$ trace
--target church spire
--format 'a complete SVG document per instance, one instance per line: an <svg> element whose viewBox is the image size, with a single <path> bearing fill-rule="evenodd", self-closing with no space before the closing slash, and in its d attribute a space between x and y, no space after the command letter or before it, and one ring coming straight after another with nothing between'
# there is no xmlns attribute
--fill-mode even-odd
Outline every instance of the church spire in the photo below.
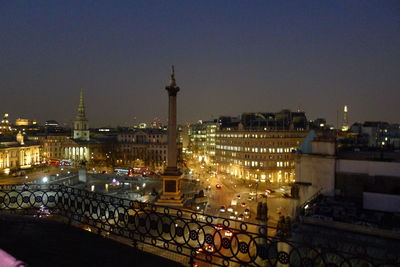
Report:
<svg viewBox="0 0 400 267"><path fill-rule="evenodd" d="M80 99L78 108L77 113L76 120L86 120L85 109L84 98L83 94L83 90L81 87L80 92Z"/></svg>
<svg viewBox="0 0 400 267"><path fill-rule="evenodd" d="M79 139L87 141L89 141L89 131L88 120L86 119L85 108L83 92L83 90L81 87L80 93L80 97L79 104L76 117L74 124L74 131L73 135L74 139Z"/></svg>

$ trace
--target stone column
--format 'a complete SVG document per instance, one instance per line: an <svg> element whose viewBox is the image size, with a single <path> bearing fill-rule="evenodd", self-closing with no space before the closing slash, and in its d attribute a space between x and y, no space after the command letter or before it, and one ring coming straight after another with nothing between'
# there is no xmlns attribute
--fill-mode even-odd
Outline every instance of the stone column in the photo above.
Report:
<svg viewBox="0 0 400 267"><path fill-rule="evenodd" d="M167 167L164 172L162 176L163 182L163 192L156 204L160 205L169 206L183 206L183 198L182 200L180 181L182 174L177 166L177 107L177 94L180 89L176 84L174 73L174 68L172 67L171 81L169 86L165 87L168 92L169 101L168 122L168 140L167 163Z"/></svg>
<svg viewBox="0 0 400 267"><path fill-rule="evenodd" d="M179 87L173 87L169 86L165 88L168 90L169 100L168 124L168 138L167 163L167 167L165 171L167 173L175 173L178 171L177 166L177 146L176 142L177 138L177 113L176 109L177 103L177 92L179 91Z"/></svg>

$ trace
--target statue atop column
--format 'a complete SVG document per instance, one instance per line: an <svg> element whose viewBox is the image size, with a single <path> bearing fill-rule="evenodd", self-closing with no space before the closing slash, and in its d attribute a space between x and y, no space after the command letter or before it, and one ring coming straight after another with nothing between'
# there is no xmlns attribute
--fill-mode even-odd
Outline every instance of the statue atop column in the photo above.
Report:
<svg viewBox="0 0 400 267"><path fill-rule="evenodd" d="M177 163L178 150L177 149L177 94L180 89L176 83L174 66L172 66L172 70L170 78L170 84L164 88L168 91L168 99L169 103L168 114L168 133L167 166L162 176L163 182L163 193L160 198L156 203L160 205L173 206L183 206L183 201L181 193L180 182L182 174L178 168Z"/></svg>

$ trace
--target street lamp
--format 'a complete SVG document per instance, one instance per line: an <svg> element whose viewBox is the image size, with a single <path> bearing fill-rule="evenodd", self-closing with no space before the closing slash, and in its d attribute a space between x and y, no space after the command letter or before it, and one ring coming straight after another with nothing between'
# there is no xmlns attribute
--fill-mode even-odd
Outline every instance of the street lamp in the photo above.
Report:
<svg viewBox="0 0 400 267"><path fill-rule="evenodd" d="M258 198L258 193L259 179L256 179L256 202Z"/></svg>

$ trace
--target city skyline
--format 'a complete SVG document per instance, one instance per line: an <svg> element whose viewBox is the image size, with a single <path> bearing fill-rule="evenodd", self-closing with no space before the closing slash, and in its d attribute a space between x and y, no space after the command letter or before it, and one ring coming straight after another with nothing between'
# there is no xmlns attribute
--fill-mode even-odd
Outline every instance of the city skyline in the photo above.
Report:
<svg viewBox="0 0 400 267"><path fill-rule="evenodd" d="M4 75L0 86L3 97L0 113L9 113L12 120L21 117L42 121L53 119L71 124L76 114L80 88L84 89L88 119L91 127L133 125L136 116L137 123L159 117L165 125L167 105L164 87L168 82L170 64L176 65L176 79L182 90L178 101L179 123L205 120L224 115L236 116L244 112L270 111L275 112L286 108L305 111L309 119L326 118L329 124L336 126L337 110L341 126L343 105L349 105L349 123L380 120L397 123L397 100L400 96L397 86L400 81L399 64L400 54L397 48L400 41L397 19L399 8L392 2L358 2L334 3L307 2L302 4L290 3L246 3L237 2L223 3L205 2L201 4L192 2L142 2L113 4L101 2L83 4L77 1L60 4L40 2L3 3L0 7L0 21L4 27L1 36L0 69Z"/></svg>

